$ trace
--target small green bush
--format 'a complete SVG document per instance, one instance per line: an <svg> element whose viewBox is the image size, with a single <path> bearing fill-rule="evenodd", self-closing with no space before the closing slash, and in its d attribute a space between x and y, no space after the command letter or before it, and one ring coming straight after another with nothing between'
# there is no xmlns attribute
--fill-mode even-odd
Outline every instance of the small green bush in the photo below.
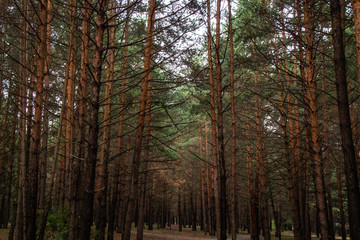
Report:
<svg viewBox="0 0 360 240"><path fill-rule="evenodd" d="M69 226L69 218L70 214L68 210L57 209L50 212L49 211L48 221L47 222L45 234L45 239L58 240L67 240L68 238Z"/></svg>

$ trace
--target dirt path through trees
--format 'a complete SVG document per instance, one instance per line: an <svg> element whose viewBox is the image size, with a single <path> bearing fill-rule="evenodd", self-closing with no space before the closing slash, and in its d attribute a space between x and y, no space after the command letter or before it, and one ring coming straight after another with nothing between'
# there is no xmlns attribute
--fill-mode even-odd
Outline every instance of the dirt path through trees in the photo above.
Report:
<svg viewBox="0 0 360 240"><path fill-rule="evenodd" d="M216 236L212 236L206 235L201 231L193 231L189 228L183 228L183 232L179 232L177 226L172 226L172 228L160 229L156 229L152 231L146 230L144 230L144 240L216 240ZM246 240L250 239L250 235L237 235L237 240ZM136 230L132 228L132 234L131 239L136 239ZM115 234L115 240L121 240L121 234ZM227 239L231 239L231 236L230 238Z"/></svg>

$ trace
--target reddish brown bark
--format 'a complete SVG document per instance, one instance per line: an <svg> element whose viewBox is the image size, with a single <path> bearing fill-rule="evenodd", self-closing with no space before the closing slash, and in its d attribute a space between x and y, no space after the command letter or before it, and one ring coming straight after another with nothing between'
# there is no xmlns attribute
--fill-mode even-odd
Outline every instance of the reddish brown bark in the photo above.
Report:
<svg viewBox="0 0 360 240"><path fill-rule="evenodd" d="M45 75L46 53L46 41L47 33L46 35L47 27L46 29L47 21L47 0L44 0L40 2L39 26L38 28L39 44L37 61L36 80L36 84L35 111L33 128L32 135L32 140L30 148L30 156L28 172L28 181L27 185L28 191L28 204L26 207L28 212L26 217L25 224L27 229L26 239L36 239L36 218L38 187L38 179L41 135L41 123L43 103L43 84Z"/></svg>
<svg viewBox="0 0 360 240"><path fill-rule="evenodd" d="M334 237L329 235L328 225L329 225L328 219L327 204L325 194L325 189L323 167L322 163L318 116L316 84L317 81L316 76L316 66L315 33L314 0L303 0L304 10L305 36L306 51L305 58L306 65L305 80L310 118L311 138L311 150L313 154L314 178L315 193L318 211L319 211L319 218L321 235L323 240L332 239Z"/></svg>
<svg viewBox="0 0 360 240"><path fill-rule="evenodd" d="M102 140L104 144L101 149L99 171L97 188L95 192L97 212L98 217L96 227L99 231L98 240L105 240L105 233L107 222L107 211L105 210L107 207L108 178L108 163L110 154L110 150L111 116L112 93L114 82L114 72L115 50L115 17L116 1L110 0L109 5L110 10L109 17L110 18L109 25L108 33L109 43L109 48L107 51L107 65L106 72L105 95L105 101L103 122L104 126Z"/></svg>
<svg viewBox="0 0 360 240"><path fill-rule="evenodd" d="M78 117L78 127L76 135L76 148L75 152L77 157L73 159L71 184L70 203L70 207L71 211L69 229L69 239L79 239L79 224L82 195L81 186L81 178L83 174L81 173L85 165L82 160L85 159L85 141L87 121L87 108L88 92L87 88L88 84L89 52L89 21L91 14L91 7L89 1L85 0L83 2L82 18L83 17L82 23L81 50L81 64L78 95L79 100Z"/></svg>
<svg viewBox="0 0 360 240"><path fill-rule="evenodd" d="M71 156L73 156L73 145L74 117L74 105L75 79L76 57L76 36L76 28L77 0L69 0L69 13L70 17L69 22L70 26L69 33L69 42L66 71L65 76L68 80L68 86L66 98L65 118L64 135L64 164L63 189L63 193L65 197L65 201L68 205L70 199L71 181L71 175L70 170L72 166Z"/></svg>
<svg viewBox="0 0 360 240"><path fill-rule="evenodd" d="M133 159L131 170L130 191L127 210L125 218L125 224L124 231L122 235L122 240L130 240L131 226L133 220L133 216L135 209L135 205L137 196L138 188L138 180L140 163L140 159L142 147L143 135L145 123L146 108L148 89L148 83L152 65L151 52L152 54L152 46L154 38L155 11L156 5L155 0L149 0L148 22L147 27L145 48L144 67L144 72L141 86L142 90L140 96L140 102L138 120L138 124L136 134Z"/></svg>

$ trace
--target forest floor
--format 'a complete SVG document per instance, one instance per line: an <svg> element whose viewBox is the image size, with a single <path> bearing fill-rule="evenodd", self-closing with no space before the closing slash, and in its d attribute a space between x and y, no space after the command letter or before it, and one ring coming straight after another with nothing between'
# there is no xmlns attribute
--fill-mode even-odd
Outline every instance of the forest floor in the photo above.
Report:
<svg viewBox="0 0 360 240"><path fill-rule="evenodd" d="M206 235L199 229L196 231L192 231L191 228L183 228L181 233L178 230L178 226L174 225L173 224L171 228L168 227L164 229L156 229L156 227L151 231L144 229L144 236L143 240L216 240L216 236L212 236ZM237 237L238 240L246 240L250 239L250 235L245 235L239 234ZM135 227L132 231L132 235L131 240L136 239L136 229ZM121 240L121 234L115 234L115 240ZM231 236L230 238L227 239L231 239Z"/></svg>
<svg viewBox="0 0 360 240"><path fill-rule="evenodd" d="M205 235L203 232L198 229L198 231L192 231L191 228L183 228L183 232L179 232L176 225L175 227L173 224L172 228L159 229L155 229L151 231L144 229L144 236L143 240L216 240L216 237L214 236ZM0 229L0 240L8 240L9 229ZM282 232L282 240L292 240L293 236L291 232ZM250 240L250 235L246 234L237 234L237 240ZM132 235L131 240L136 240L136 228L132 228ZM115 233L114 240L121 240L121 234ZM279 239L272 236L272 239ZM314 237L313 235L312 239L319 239ZM339 236L335 239L341 239ZM231 240L231 237L227 238Z"/></svg>

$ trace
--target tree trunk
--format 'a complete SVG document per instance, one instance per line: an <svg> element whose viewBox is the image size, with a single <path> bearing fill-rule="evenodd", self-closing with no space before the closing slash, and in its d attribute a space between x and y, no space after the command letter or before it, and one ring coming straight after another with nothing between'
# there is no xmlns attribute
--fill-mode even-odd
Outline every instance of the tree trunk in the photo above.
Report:
<svg viewBox="0 0 360 240"><path fill-rule="evenodd" d="M107 206L108 178L108 164L110 153L110 149L111 117L112 93L114 82L115 43L115 19L116 0L109 0L109 6L110 10L109 19L110 19L109 24L110 25L108 30L109 34L109 48L107 51L107 64L106 73L105 96L105 101L103 122L104 126L102 140L104 144L101 149L99 171L99 178L98 189L94 192L96 192L96 204L95 204L98 209L98 217L99 215L98 223L96 227L99 231L99 240L105 240L105 233L107 222L106 210Z"/></svg>
<svg viewBox="0 0 360 240"><path fill-rule="evenodd" d="M45 208L46 184L47 169L48 149L49 125L49 115L48 106L50 86L50 67L49 65L50 61L51 47L50 43L51 35L51 24L50 24L52 17L52 5L51 0L48 0L47 5L47 37L48 41L46 43L46 49L47 53L46 58L44 84L45 84L44 93L44 103L43 126L43 130L41 151L39 183L39 201L38 206L41 210Z"/></svg>
<svg viewBox="0 0 360 240"><path fill-rule="evenodd" d="M263 232L264 240L270 240L269 217L268 211L267 188L267 182L266 184L267 179L266 174L267 176L266 170L268 165L265 154L265 149L263 141L263 131L264 133L263 121L261 115L260 98L259 100L258 93L259 95L258 86L257 76L255 73L255 92L257 93L255 96L256 120L256 126L257 148L257 168L259 176L260 192L260 202L261 206L262 218Z"/></svg>
<svg viewBox="0 0 360 240"><path fill-rule="evenodd" d="M147 111L146 110L145 128L146 126L145 145L144 158L143 167L143 177L142 190L140 191L139 208L139 216L137 230L137 240L142 240L143 238L144 222L145 202L146 190L147 172L147 168L149 160L150 148L150 144L151 130L150 126L151 120L151 91L152 85L151 87L152 79L152 74L153 73L149 72L148 77L148 83L147 94L146 105Z"/></svg>
<svg viewBox="0 0 360 240"><path fill-rule="evenodd" d="M341 22L341 16L339 0L331 0L331 15L333 35L334 61L336 82L337 96L338 111L340 128L344 161L346 181L348 200L348 211L350 230L350 235L351 239L360 239L360 201L359 203L360 195L359 186L357 165L352 133L347 89L346 72L346 61L343 40L343 34ZM356 20L359 13L359 9L357 9L358 3L354 2L354 15ZM358 28L356 21L355 28Z"/></svg>
<svg viewBox="0 0 360 240"><path fill-rule="evenodd" d="M304 8L305 38L306 48L306 71L305 76L307 96L309 104L311 135L311 150L313 154L314 178L315 194L319 211L319 216L321 235L323 240L333 239L333 236L330 236L328 227L329 225L326 199L325 194L324 176L321 155L321 145L319 135L319 128L318 117L316 83L317 82L316 75L316 65L315 33L314 0L303 0Z"/></svg>
<svg viewBox="0 0 360 240"><path fill-rule="evenodd" d="M86 159L86 173L84 187L82 209L80 220L80 228L79 239L84 240L90 239L91 228L93 221L93 213L94 191L95 173L97 160L98 144L99 123L98 121L100 88L101 84L101 77L103 57L102 58L103 51L104 29L105 17L107 2L106 0L101 0L96 5L97 12L95 36L95 49L93 63L93 77L91 87L92 88L90 100L89 123L91 127L89 130L88 145L88 155Z"/></svg>
<svg viewBox="0 0 360 240"><path fill-rule="evenodd" d="M336 167L336 174L337 184L338 200L339 204L340 220L340 231L339 235L341 235L342 239L342 240L346 240L347 239L347 235L345 225L345 218L343 202L342 187L340 171L340 167Z"/></svg>
<svg viewBox="0 0 360 240"><path fill-rule="evenodd" d="M145 52L144 63L144 72L142 82L142 90L140 96L140 102L138 120L138 124L136 133L136 137L134 151L131 174L130 189L130 193L128 205L126 214L125 219L125 226L124 231L122 235L122 240L130 240L131 229L131 225L133 220L133 216L135 208L135 204L138 190L138 179L140 163L141 150L142 146L143 134L145 122L146 108L148 87L149 75L151 71L152 65L151 61L152 45L154 37L155 11L156 5L154 0L150 0L149 3L148 22L146 36Z"/></svg>
<svg viewBox="0 0 360 240"><path fill-rule="evenodd" d="M246 149L246 155L248 171L247 176L248 174L249 195L250 201L249 212L250 222L250 226L251 240L259 240L259 226L258 205L258 197L257 199L256 189L255 185L253 172L255 172L252 165L251 151L250 138L250 126L248 123L246 126L246 138L247 142Z"/></svg>
<svg viewBox="0 0 360 240"><path fill-rule="evenodd" d="M70 210L69 237L70 240L79 238L79 233L80 229L79 222L81 214L82 193L81 189L82 183L82 172L85 164L80 160L85 159L85 146L87 115L87 110L88 92L87 88L88 84L89 52L89 31L90 33L89 21L91 14L91 8L90 3L86 0L84 0L83 3L82 18L83 16L82 25L81 64L79 87L79 91L78 126L77 134L76 138L77 148L75 152L77 157L73 159L72 172L72 176L71 183L72 181L70 200Z"/></svg>
<svg viewBox="0 0 360 240"><path fill-rule="evenodd" d="M34 121L32 135L32 142L30 148L30 156L28 174L28 180L27 184L28 192L28 204L26 207L28 212L26 220L27 233L26 234L26 239L36 239L36 218L38 187L38 179L39 165L41 134L41 123L43 103L43 85L45 74L44 70L46 62L46 39L47 35L46 33L47 29L46 25L47 19L47 0L43 0L40 4L41 6L38 32L39 36L39 43L37 63L36 80L36 86L35 109Z"/></svg>
<svg viewBox="0 0 360 240"><path fill-rule="evenodd" d="M232 151L231 174L231 217L231 230L232 240L236 240L237 229L236 216L236 190L237 186L236 169L236 150L237 146L236 141L236 128L235 105L235 95L234 66L234 58L233 35L232 23L231 8L231 2L232 1L228 0L228 11L229 31L230 53L230 88L231 108L232 130Z"/></svg>
<svg viewBox="0 0 360 240"><path fill-rule="evenodd" d="M219 240L226 240L227 222L227 217L226 184L225 152L224 135L223 113L222 98L222 75L220 59L220 24L221 0L217 0L216 20L215 49L215 56L216 78L216 83L217 123L217 143L218 157L216 166L215 171L215 178L217 182L214 189L217 189L215 198L216 204L217 228L218 233L217 235Z"/></svg>

